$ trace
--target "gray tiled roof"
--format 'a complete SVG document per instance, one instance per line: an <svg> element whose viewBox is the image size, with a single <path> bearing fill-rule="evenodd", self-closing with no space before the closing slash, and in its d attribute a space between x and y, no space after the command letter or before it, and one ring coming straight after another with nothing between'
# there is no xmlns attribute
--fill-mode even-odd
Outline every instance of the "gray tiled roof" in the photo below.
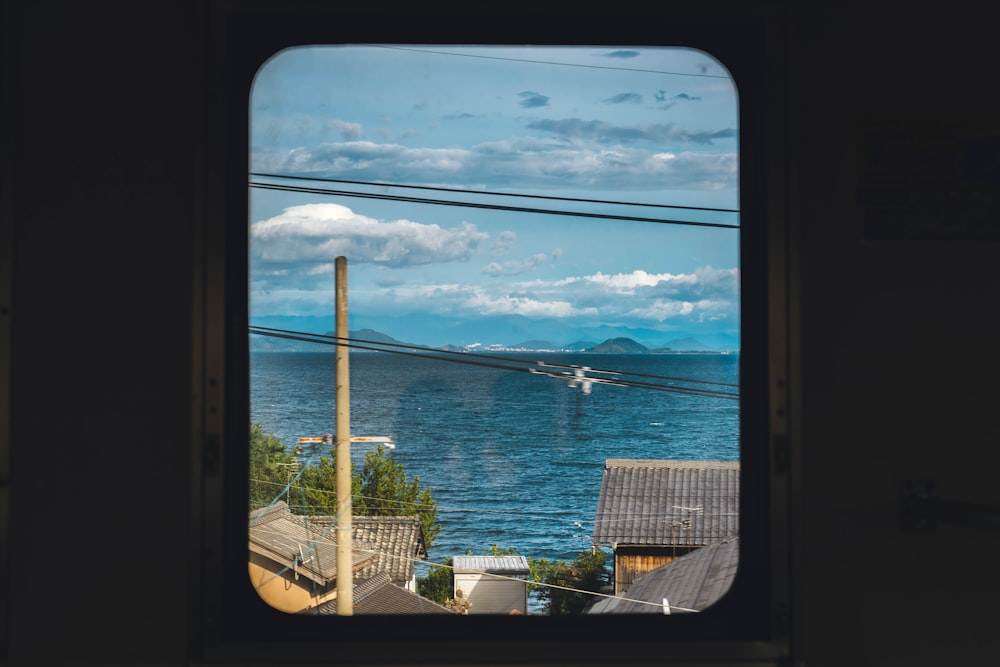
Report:
<svg viewBox="0 0 1000 667"><path fill-rule="evenodd" d="M332 528L311 522L305 517L292 514L284 501L279 501L271 506L249 512L249 550L289 568L322 586L336 579L337 547ZM373 546L365 543L352 543L352 570L372 560Z"/></svg>
<svg viewBox="0 0 1000 667"><path fill-rule="evenodd" d="M595 545L702 546L738 533L739 463L731 461L712 461L608 459L605 464L595 520L593 541Z"/></svg>
<svg viewBox="0 0 1000 667"><path fill-rule="evenodd" d="M358 583L352 588L353 614L362 615L373 615L384 614L389 615L412 614L451 614L455 613L443 606L394 584L387 573L378 573L374 577ZM309 615L337 615L337 600L335 599L299 613Z"/></svg>
<svg viewBox="0 0 1000 667"><path fill-rule="evenodd" d="M662 600L667 599L672 614L704 610L719 600L730 588L738 567L738 538L732 538L703 547L636 578L627 592L617 597L600 599L588 609L586 613L644 613L663 614Z"/></svg>
<svg viewBox="0 0 1000 667"><path fill-rule="evenodd" d="M413 560L427 558L422 527L418 516L353 516L351 521L352 531L352 540L371 545L373 561L357 572L356 577L360 579L372 578L378 572L387 572L394 583L405 587L412 579L414 573ZM326 526L336 524L336 517L328 516L308 517L314 523Z"/></svg>

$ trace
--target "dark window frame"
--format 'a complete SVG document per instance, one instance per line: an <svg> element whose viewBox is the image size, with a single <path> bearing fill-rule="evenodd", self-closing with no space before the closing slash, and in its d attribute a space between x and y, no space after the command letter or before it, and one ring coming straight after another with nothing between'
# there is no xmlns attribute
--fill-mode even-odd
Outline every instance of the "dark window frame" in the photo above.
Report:
<svg viewBox="0 0 1000 667"><path fill-rule="evenodd" d="M194 335L201 357L195 372L197 445L192 461L197 481L192 508L198 533L193 536L192 629L197 657L206 662L269 658L284 664L322 659L355 663L408 662L427 658L459 664L576 662L596 659L616 665L653 658L666 665L708 660L726 664L784 662L793 646L792 498L794 470L789 434L790 332L792 321L783 165L780 15L770 2L728 4L731 14L714 10L712 3L631 9L626 2L614 16L589 14L579 6L572 12L461 7L462 16L425 7L408 14L370 14L336 8L335 4L231 0L214 5L209 15L207 91L206 204L195 302L201 327ZM458 43L671 46L702 49L729 69L739 94L742 311L741 395L741 567L731 591L716 605L703 613L671 616L497 617L304 617L285 614L266 605L249 586L246 567L247 449L249 420L247 252L249 97L255 72L273 54L292 46L341 43Z"/></svg>

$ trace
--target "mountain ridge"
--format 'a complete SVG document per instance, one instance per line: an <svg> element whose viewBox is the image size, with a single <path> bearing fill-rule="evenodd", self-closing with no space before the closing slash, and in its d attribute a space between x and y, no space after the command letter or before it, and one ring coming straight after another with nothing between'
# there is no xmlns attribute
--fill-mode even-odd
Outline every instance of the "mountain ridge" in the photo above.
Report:
<svg viewBox="0 0 1000 667"><path fill-rule="evenodd" d="M360 352L403 347L424 348L428 350L440 350L474 352L571 352L617 354L680 353L729 351L715 349L694 338L677 339L672 345L651 348L627 336L619 336L608 338L598 343L587 341L575 341L562 345L541 339L531 339L507 346L499 344L484 346L478 344L466 345L446 344L438 347L404 342L382 332L367 328L347 332L348 336L358 347L352 348ZM255 352L334 352L332 340L328 343L288 339L284 337L272 337L257 333L251 338L250 349ZM335 338L335 331L326 331L322 336Z"/></svg>
<svg viewBox="0 0 1000 667"><path fill-rule="evenodd" d="M558 349L581 351L613 338L629 338L653 350L669 349L675 351L734 351L739 349L739 332L707 327L694 329L670 331L624 326L596 325L571 325L556 319L533 319L522 316L488 316L470 322L430 315L413 314L394 317L352 316L350 330L380 332L396 341L405 340L407 344L440 349L451 347L460 349L476 347L481 349L502 348L512 349L539 341L551 343ZM334 316L270 316L253 318L252 325L322 335L335 329ZM540 349L531 344L530 349Z"/></svg>

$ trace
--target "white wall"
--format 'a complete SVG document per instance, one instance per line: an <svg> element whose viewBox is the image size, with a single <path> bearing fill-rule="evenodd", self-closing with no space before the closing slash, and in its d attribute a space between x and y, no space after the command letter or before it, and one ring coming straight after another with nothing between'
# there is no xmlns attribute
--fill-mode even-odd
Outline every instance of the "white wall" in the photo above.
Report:
<svg viewBox="0 0 1000 667"><path fill-rule="evenodd" d="M464 596L470 603L469 614L506 614L516 610L522 613L527 613L527 587L526 583L492 577L488 574L460 573L456 572L454 576L455 596L460 589Z"/></svg>

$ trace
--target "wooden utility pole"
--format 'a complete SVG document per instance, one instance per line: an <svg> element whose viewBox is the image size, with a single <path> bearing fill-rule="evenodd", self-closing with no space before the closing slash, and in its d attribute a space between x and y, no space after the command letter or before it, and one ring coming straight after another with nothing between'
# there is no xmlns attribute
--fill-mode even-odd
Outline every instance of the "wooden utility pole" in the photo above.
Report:
<svg viewBox="0 0 1000 667"><path fill-rule="evenodd" d="M337 521L336 529L337 553L336 572L337 616L353 616L352 535L350 428L349 350L346 343L348 337L347 278L347 258L339 255L335 261L336 314L335 333L337 338L335 363L336 383L336 434L335 467Z"/></svg>

